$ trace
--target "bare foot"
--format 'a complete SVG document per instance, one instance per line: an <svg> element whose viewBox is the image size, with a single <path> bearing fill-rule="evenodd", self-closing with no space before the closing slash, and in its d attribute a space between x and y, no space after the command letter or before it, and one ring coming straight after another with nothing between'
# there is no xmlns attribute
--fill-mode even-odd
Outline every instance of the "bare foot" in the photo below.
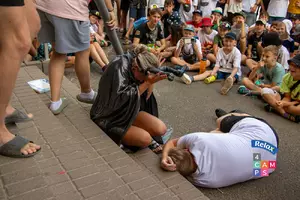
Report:
<svg viewBox="0 0 300 200"><path fill-rule="evenodd" d="M40 146L32 143L28 143L28 144L24 146L21 150L21 153L25 155L28 155L34 153L41 148ZM5 127L6 130L0 132L0 145L1 145L5 144L13 139L14 139L15 135L11 134Z"/></svg>
<svg viewBox="0 0 300 200"><path fill-rule="evenodd" d="M15 109L16 108L14 108L9 104L6 109L6 116L8 116L14 113ZM28 115L27 113L28 118L32 119L33 118L33 114L29 113Z"/></svg>

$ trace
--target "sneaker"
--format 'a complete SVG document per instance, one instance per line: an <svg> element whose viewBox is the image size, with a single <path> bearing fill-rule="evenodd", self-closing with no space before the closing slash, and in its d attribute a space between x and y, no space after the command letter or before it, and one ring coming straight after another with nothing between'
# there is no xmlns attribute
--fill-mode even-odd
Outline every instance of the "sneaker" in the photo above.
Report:
<svg viewBox="0 0 300 200"><path fill-rule="evenodd" d="M189 69L188 66L185 65L183 66L176 65L174 68L179 71L183 73L184 73Z"/></svg>
<svg viewBox="0 0 300 200"><path fill-rule="evenodd" d="M222 109L219 108L215 110L215 113L218 118L223 116L229 113L227 113L227 112Z"/></svg>
<svg viewBox="0 0 300 200"><path fill-rule="evenodd" d="M269 104L265 104L264 107L265 111L270 112L271 112L275 109Z"/></svg>
<svg viewBox="0 0 300 200"><path fill-rule="evenodd" d="M192 79L191 78L188 74L184 73L181 78L181 79L185 84L190 85L192 83Z"/></svg>
<svg viewBox="0 0 300 200"><path fill-rule="evenodd" d="M53 114L56 115L60 114L63 110L64 108L68 106L69 103L67 99L65 98L61 98L62 102L59 108L55 110L52 110L50 109Z"/></svg>
<svg viewBox="0 0 300 200"><path fill-rule="evenodd" d="M242 85L240 87L239 85L238 92L240 94L246 94L250 93L250 91L247 87L246 89L246 86Z"/></svg>
<svg viewBox="0 0 300 200"><path fill-rule="evenodd" d="M221 89L221 93L222 95L226 95L233 85L233 81L234 82L232 77L230 75L225 81L224 85Z"/></svg>

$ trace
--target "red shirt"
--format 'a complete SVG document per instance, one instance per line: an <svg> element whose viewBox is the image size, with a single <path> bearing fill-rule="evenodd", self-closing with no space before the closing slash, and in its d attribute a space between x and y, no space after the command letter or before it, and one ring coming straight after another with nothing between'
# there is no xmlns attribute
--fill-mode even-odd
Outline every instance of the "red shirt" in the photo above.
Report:
<svg viewBox="0 0 300 200"><path fill-rule="evenodd" d="M192 25L196 28L200 28L201 26L201 22L197 23L193 21L187 21L186 24L191 25Z"/></svg>

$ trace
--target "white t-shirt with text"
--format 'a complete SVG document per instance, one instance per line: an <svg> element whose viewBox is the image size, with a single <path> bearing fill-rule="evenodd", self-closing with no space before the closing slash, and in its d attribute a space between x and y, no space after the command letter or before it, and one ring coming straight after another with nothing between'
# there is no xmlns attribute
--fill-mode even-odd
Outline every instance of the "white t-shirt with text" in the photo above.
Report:
<svg viewBox="0 0 300 200"><path fill-rule="evenodd" d="M251 118L245 118L235 124L232 128L229 133L223 133L225 134L200 132L184 135L178 141L177 146L180 148L186 148L193 154L196 163L198 167L197 171L187 178L196 186L214 188L224 187L253 179L257 179L258 177L253 176L253 153L261 153L261 160L267 160L276 161L277 156L264 149L256 148L252 148L251 144L251 140L261 140L269 143L277 147L276 138L271 128L266 124L258 120ZM274 169L269 169L269 173L273 173Z"/></svg>
<svg viewBox="0 0 300 200"><path fill-rule="evenodd" d="M214 38L218 33L217 31L213 30L212 30L211 34L207 35L209 34L207 34L202 30L201 29L198 33L198 35L200 42L203 47L211 46L211 47L213 46Z"/></svg>
<svg viewBox="0 0 300 200"><path fill-rule="evenodd" d="M237 75L240 76L241 76L241 69L240 65L241 61L241 54L239 50L235 47L234 47L232 51L228 54L226 54L222 48L218 51L216 59L216 67L219 66L219 71L227 73L231 73L234 67L237 67L238 69Z"/></svg>

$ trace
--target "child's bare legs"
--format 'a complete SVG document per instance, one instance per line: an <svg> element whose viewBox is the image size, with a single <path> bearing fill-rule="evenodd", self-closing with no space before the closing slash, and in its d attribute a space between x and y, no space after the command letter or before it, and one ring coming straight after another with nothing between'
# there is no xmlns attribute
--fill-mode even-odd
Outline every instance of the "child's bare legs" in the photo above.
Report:
<svg viewBox="0 0 300 200"><path fill-rule="evenodd" d="M251 59L246 59L245 63L247 67L251 70L256 67L257 67L258 63L255 61Z"/></svg>
<svg viewBox="0 0 300 200"><path fill-rule="evenodd" d="M189 67L187 68L190 69L192 65L188 63L182 59L181 59L178 57L172 57L171 60L172 63L176 65L185 66ZM199 65L198 68L199 70Z"/></svg>
<svg viewBox="0 0 300 200"><path fill-rule="evenodd" d="M91 44L90 47L90 55L95 62L102 68L106 65L105 64L100 57L94 45Z"/></svg>
<svg viewBox="0 0 300 200"><path fill-rule="evenodd" d="M170 47L166 48L162 53L161 51L161 56L164 58L168 58L172 56L174 52L174 51L176 48L176 46L172 46L174 47Z"/></svg>
<svg viewBox="0 0 300 200"><path fill-rule="evenodd" d="M200 69L200 62L199 62L192 64L189 68L189 70L196 70ZM210 61L208 60L206 60L206 67L209 67L210 65Z"/></svg>
<svg viewBox="0 0 300 200"><path fill-rule="evenodd" d="M255 91L261 93L261 91L262 89L254 84L254 82L248 78L246 78L246 77L242 79L242 84L246 86L246 88L248 88L250 90Z"/></svg>
<svg viewBox="0 0 300 200"><path fill-rule="evenodd" d="M128 40L129 40L130 35L133 29L133 25L135 20L134 18L130 18L130 21L127 33L126 32L125 39Z"/></svg>
<svg viewBox="0 0 300 200"><path fill-rule="evenodd" d="M193 76L193 81L201 81L210 76L212 71L211 70L209 71L205 71L204 73L197 75Z"/></svg>
<svg viewBox="0 0 300 200"><path fill-rule="evenodd" d="M96 41L94 44L93 42L93 46L94 46L96 50L103 62L107 65L109 62L105 53L101 47Z"/></svg>
<svg viewBox="0 0 300 200"><path fill-rule="evenodd" d="M214 54L209 53L207 56L207 59L212 63L216 63L216 58Z"/></svg>

